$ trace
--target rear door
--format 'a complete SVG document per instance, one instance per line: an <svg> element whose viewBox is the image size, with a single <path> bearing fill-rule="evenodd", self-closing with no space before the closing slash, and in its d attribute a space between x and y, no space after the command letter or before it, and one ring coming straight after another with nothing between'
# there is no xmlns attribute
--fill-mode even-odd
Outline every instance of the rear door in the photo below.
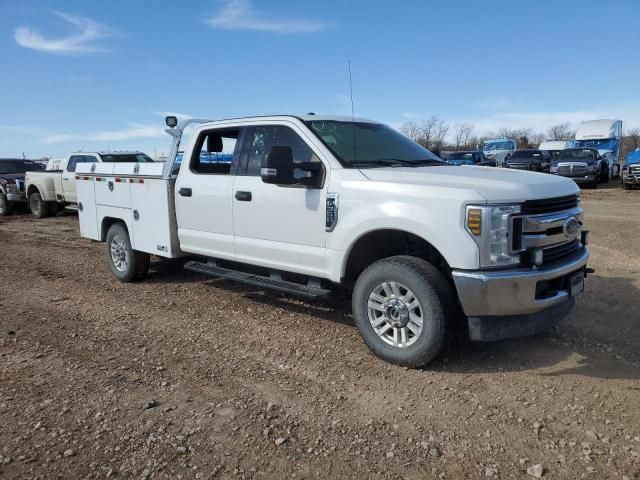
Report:
<svg viewBox="0 0 640 480"><path fill-rule="evenodd" d="M176 214L180 247L185 252L226 259L235 260L232 200L232 191L237 161L236 153L242 128L227 128L225 129L209 129L199 132L192 149L185 153L175 185Z"/></svg>
<svg viewBox="0 0 640 480"><path fill-rule="evenodd" d="M273 146L287 146L291 148L295 164L301 162L320 162L321 154L305 141L304 132L298 131L294 124L283 124L265 125L248 128L244 136L242 152L240 156L240 171L235 180L232 199L235 230L236 254L238 261L315 276L326 276L325 233L326 190L327 178L320 189L296 185L283 186L264 183L260 175L262 161ZM294 175L301 178L309 173L296 168ZM328 169L323 165L323 173L325 177Z"/></svg>

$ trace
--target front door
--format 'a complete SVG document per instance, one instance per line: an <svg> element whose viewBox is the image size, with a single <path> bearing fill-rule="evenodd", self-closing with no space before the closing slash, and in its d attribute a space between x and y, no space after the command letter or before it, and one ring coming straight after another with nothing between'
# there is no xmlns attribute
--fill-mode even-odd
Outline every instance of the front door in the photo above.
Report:
<svg viewBox="0 0 640 480"><path fill-rule="evenodd" d="M267 125L248 128L245 134L239 162L239 171L233 186L233 208L236 254L238 261L315 276L325 276L327 269L325 259L325 228L326 188L310 188L299 185L281 186L262 182L260 175L262 161L273 146L289 146L292 150L294 163L314 161L320 162L319 154L303 140L299 132L286 125ZM296 169L295 174L299 179L309 173Z"/></svg>
<svg viewBox="0 0 640 480"><path fill-rule="evenodd" d="M176 213L180 247L183 251L207 256L235 260L232 200L232 190L235 174L235 153L241 129L237 129L207 130L200 132L192 151L185 153L175 185Z"/></svg>

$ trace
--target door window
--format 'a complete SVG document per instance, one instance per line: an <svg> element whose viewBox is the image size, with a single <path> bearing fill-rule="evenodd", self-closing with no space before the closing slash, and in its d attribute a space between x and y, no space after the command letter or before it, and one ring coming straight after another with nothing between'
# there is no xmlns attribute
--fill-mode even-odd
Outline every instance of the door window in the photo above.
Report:
<svg viewBox="0 0 640 480"><path fill-rule="evenodd" d="M92 156L75 155L71 156L67 165L67 172L75 172L78 163L96 163L97 161L95 157Z"/></svg>
<svg viewBox="0 0 640 480"><path fill-rule="evenodd" d="M190 164L191 171L198 174L228 174L232 173L233 160L240 132L239 128L230 130L218 130L202 132L198 138L194 147Z"/></svg>
<svg viewBox="0 0 640 480"><path fill-rule="evenodd" d="M298 134L288 127L282 126L260 126L250 129L245 136L244 146L241 157L241 163L240 168L243 173L250 176L260 176L261 167L264 160L273 146L286 146L291 148L293 157L294 167L294 179L299 180L310 176L310 172L295 167L295 163L312 162L321 162L315 154L307 144Z"/></svg>

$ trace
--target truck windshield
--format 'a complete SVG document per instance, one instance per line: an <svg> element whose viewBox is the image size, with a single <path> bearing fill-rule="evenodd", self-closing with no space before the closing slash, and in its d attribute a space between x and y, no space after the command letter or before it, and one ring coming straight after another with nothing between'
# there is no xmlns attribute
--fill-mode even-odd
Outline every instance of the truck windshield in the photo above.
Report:
<svg viewBox="0 0 640 480"><path fill-rule="evenodd" d="M511 150L513 147L513 142L509 141L500 141L496 142L484 143L484 151L505 150Z"/></svg>
<svg viewBox="0 0 640 480"><path fill-rule="evenodd" d="M587 149L582 150L578 149L576 150L563 150L558 157L556 161L591 161L595 160L595 156L594 151Z"/></svg>
<svg viewBox="0 0 640 480"><path fill-rule="evenodd" d="M575 147L591 147L596 148L599 150L604 150L617 151L618 141L617 139L590 139L586 140L575 140Z"/></svg>
<svg viewBox="0 0 640 480"><path fill-rule="evenodd" d="M0 174L19 174L27 172L37 171L41 171L43 169L40 165L30 161L21 161L0 161Z"/></svg>
<svg viewBox="0 0 640 480"><path fill-rule="evenodd" d="M450 154L448 158L450 160L467 160L471 161L475 159L473 153L467 152L455 152L451 154Z"/></svg>
<svg viewBox="0 0 640 480"><path fill-rule="evenodd" d="M116 154L99 154L103 162L130 163L152 163L154 162L150 157L143 153L120 153Z"/></svg>
<svg viewBox="0 0 640 480"><path fill-rule="evenodd" d="M365 165L381 166L394 165L405 166L446 165L440 158L399 132L383 124L364 122L357 122L330 120L316 120L306 122L307 126L315 133L322 142L336 157L345 168L359 168Z"/></svg>

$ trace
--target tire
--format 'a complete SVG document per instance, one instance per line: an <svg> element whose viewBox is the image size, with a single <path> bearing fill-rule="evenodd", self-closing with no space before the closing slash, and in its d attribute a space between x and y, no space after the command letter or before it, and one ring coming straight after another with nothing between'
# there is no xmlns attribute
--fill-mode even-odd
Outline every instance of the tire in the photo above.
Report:
<svg viewBox="0 0 640 480"><path fill-rule="evenodd" d="M107 261L115 277L122 282L130 282L136 279L142 279L147 275L150 263L150 255L147 253L136 251L132 249L127 229L122 223L115 223L109 228L106 239L106 253Z"/></svg>
<svg viewBox="0 0 640 480"><path fill-rule="evenodd" d="M9 215L10 214L12 210L12 206L11 202L9 202L5 194L1 193L0 194L0 217L4 217Z"/></svg>
<svg viewBox="0 0 640 480"><path fill-rule="evenodd" d="M352 307L356 325L367 347L378 357L391 363L412 368L423 366L435 360L447 347L460 314L456 296L447 280L437 269L427 262L419 258L407 256L394 256L373 263L357 279L352 296ZM412 320L417 317L421 321L422 326ZM376 331L376 321L380 326Z"/></svg>
<svg viewBox="0 0 640 480"><path fill-rule="evenodd" d="M36 192L29 196L29 208L32 214L37 218L44 218L48 216L49 211L48 207L48 203L43 200L39 192Z"/></svg>
<svg viewBox="0 0 640 480"><path fill-rule="evenodd" d="M610 178L610 173L608 167L609 166L604 166L601 171L600 180L601 183L608 183Z"/></svg>
<svg viewBox="0 0 640 480"><path fill-rule="evenodd" d="M632 188L631 184L623 183L623 189L626 190L631 190Z"/></svg>

